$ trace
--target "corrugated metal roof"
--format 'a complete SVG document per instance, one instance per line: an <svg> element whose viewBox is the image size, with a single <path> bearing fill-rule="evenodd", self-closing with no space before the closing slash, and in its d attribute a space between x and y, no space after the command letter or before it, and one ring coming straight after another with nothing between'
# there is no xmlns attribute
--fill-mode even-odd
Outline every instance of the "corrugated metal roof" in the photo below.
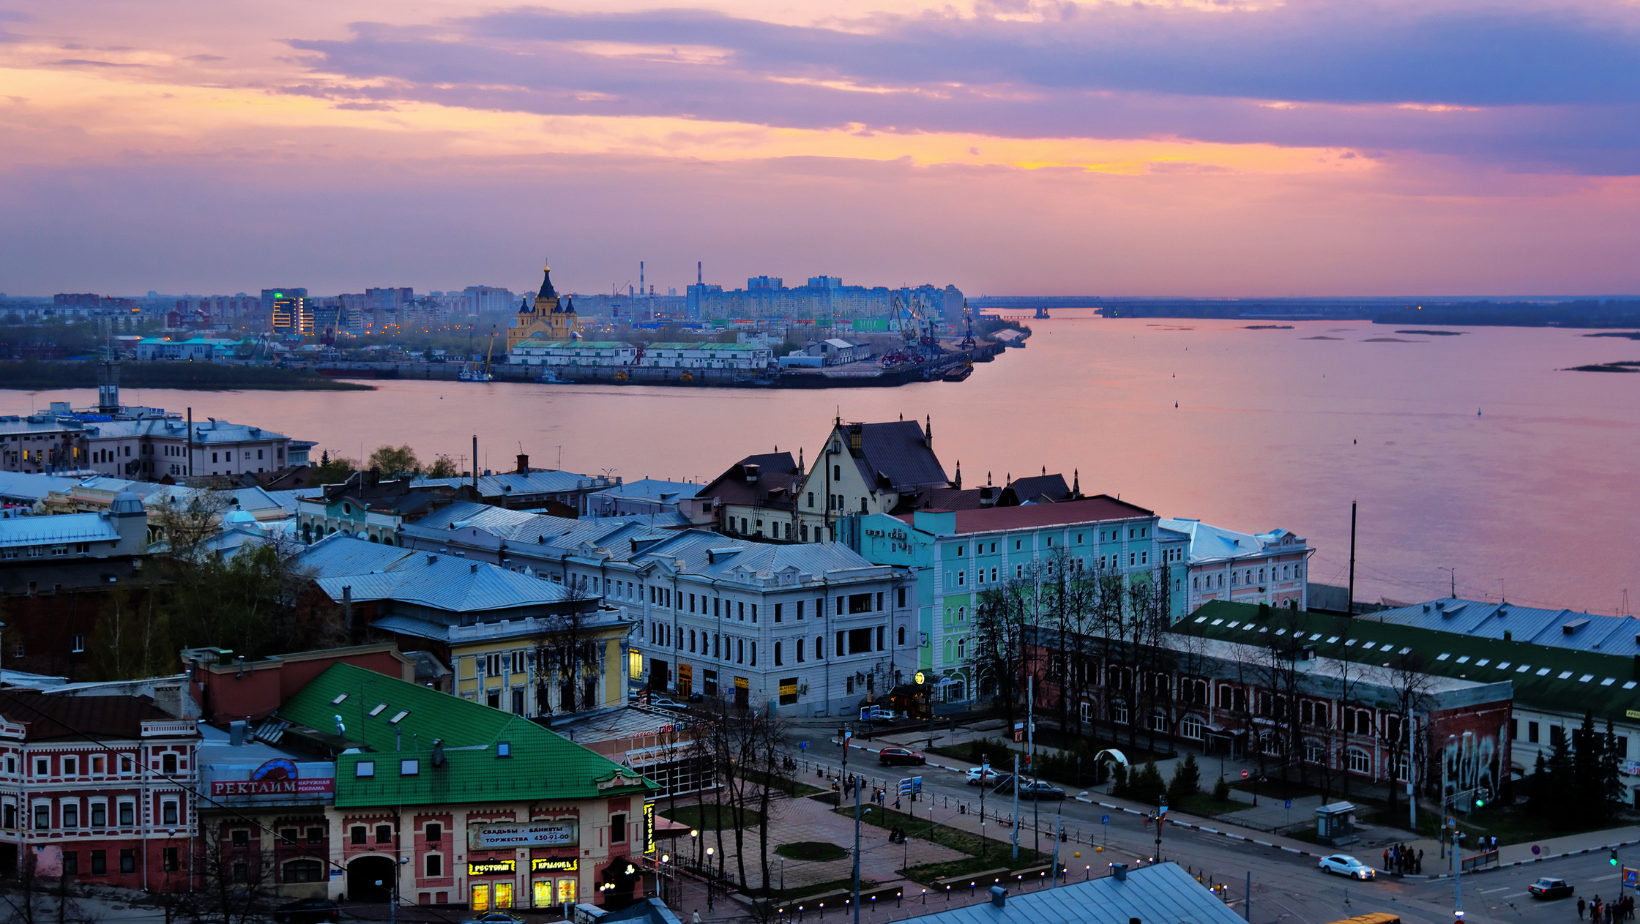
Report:
<svg viewBox="0 0 1640 924"><path fill-rule="evenodd" d="M643 793L659 788L619 765L521 717L345 663L334 664L281 707L279 717L363 745L369 752L342 754L337 759L336 807L539 800L579 800ZM433 741L442 740L444 766L433 766ZM360 763L370 763L371 775L359 776ZM510 756L500 756L497 744L507 743ZM628 780L609 785L620 774Z"/></svg>
<svg viewBox="0 0 1640 924"><path fill-rule="evenodd" d="M42 500L51 492L64 492L73 488L81 479L45 474L35 474L16 472L0 472L0 498L32 502Z"/></svg>
<svg viewBox="0 0 1640 924"><path fill-rule="evenodd" d="M1515 640L1491 639L1376 620L1376 615L1352 617L1274 609L1266 617L1268 625L1304 632L1321 657L1339 658L1358 663L1383 663L1405 647L1417 653L1423 670L1433 675L1484 682L1511 681L1516 702L1525 707L1578 716L1592 709L1596 717L1632 725L1625 712L1640 709L1640 673L1632 656L1582 651ZM1175 626L1175 630L1231 641L1245 641L1244 630L1236 628L1259 620L1259 607L1216 600L1205 605Z"/></svg>
<svg viewBox="0 0 1640 924"><path fill-rule="evenodd" d="M567 601L572 596L565 587L519 574L491 564L469 561L446 555L387 547L400 554L376 569L351 570L371 561L371 553L362 551L352 557L342 552L316 584L334 600L342 600L344 588L350 588L351 600L395 600L460 614L556 604ZM324 540L367 546L378 545L339 533ZM307 564L302 556L298 564Z"/></svg>
<svg viewBox="0 0 1640 924"><path fill-rule="evenodd" d="M1242 918L1175 863L1167 862L1128 871L1124 881L1111 876L1067 884L1056 888L1016 893L1011 889L1002 908L987 901L909 919L925 924L1099 924L1127 924L1131 919L1164 924L1234 924Z"/></svg>
<svg viewBox="0 0 1640 924"><path fill-rule="evenodd" d="M1509 603L1483 602L1449 598L1377 612L1361 618L1483 638L1502 639L1507 631L1512 640L1555 647L1628 656L1640 654L1640 620L1632 616L1611 616L1571 610L1525 607Z"/></svg>
<svg viewBox="0 0 1640 924"><path fill-rule="evenodd" d="M922 425L915 421L894 421L881 423L847 424L837 428L837 435L847 448L853 426L861 427L861 447L857 454L850 450L858 469L869 487L876 491L884 479L896 491L903 492L929 487L946 487L949 479L937 457L927 443Z"/></svg>
<svg viewBox="0 0 1640 924"><path fill-rule="evenodd" d="M297 556L294 563L297 568L310 571L317 578L367 573L384 570L394 562L411 555L424 554L394 546L360 540L344 533L335 533L310 545Z"/></svg>
<svg viewBox="0 0 1640 924"><path fill-rule="evenodd" d="M6 548L53 544L119 540L120 536L112 520L99 513L83 513L48 516L27 516L0 519L0 547Z"/></svg>

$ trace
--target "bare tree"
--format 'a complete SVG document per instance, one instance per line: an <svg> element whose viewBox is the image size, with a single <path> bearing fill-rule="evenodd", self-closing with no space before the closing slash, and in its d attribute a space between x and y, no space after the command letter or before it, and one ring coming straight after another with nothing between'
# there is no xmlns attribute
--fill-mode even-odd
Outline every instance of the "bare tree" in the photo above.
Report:
<svg viewBox="0 0 1640 924"><path fill-rule="evenodd" d="M565 584L567 595L561 612L536 619L541 628L535 637L532 651L537 715L552 715L551 692L555 685L559 692L557 712L563 714L577 712L577 701L587 706L594 705L587 686L599 677L604 646L596 636L596 598L588 593L585 583L573 577Z"/></svg>
<svg viewBox="0 0 1640 924"><path fill-rule="evenodd" d="M236 846L225 823L196 840L196 888L180 906L184 916L197 924L250 924L264 920L275 906L272 859L264 857L254 833L249 842Z"/></svg>
<svg viewBox="0 0 1640 924"><path fill-rule="evenodd" d="M1427 710L1432 686L1432 678L1426 671L1423 659L1410 649L1403 648L1390 661L1386 669L1392 700L1375 729L1389 757L1389 806L1392 811L1397 807L1397 779L1404 757L1409 771L1417 755L1409 750L1409 730L1415 737L1417 716Z"/></svg>

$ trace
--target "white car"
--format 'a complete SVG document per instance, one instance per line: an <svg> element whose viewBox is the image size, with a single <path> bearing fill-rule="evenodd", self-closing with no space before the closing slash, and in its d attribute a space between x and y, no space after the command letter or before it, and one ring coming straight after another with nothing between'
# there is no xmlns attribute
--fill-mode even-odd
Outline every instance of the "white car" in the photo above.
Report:
<svg viewBox="0 0 1640 924"><path fill-rule="evenodd" d="M1321 871L1361 880L1371 880L1375 878L1375 870L1363 864L1352 856L1339 854L1325 857L1320 860L1318 866Z"/></svg>
<svg viewBox="0 0 1640 924"><path fill-rule="evenodd" d="M995 768L972 767L967 771L966 778L967 785L989 785L994 784L1001 773Z"/></svg>

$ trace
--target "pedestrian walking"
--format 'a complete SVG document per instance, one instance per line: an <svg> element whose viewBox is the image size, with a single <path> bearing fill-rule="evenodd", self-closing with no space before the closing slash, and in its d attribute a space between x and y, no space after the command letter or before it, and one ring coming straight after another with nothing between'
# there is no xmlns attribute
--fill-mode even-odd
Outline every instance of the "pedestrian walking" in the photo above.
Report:
<svg viewBox="0 0 1640 924"><path fill-rule="evenodd" d="M695 909L692 914L692 924L701 924L701 918L698 909Z"/></svg>
<svg viewBox="0 0 1640 924"><path fill-rule="evenodd" d="M1415 872L1421 874L1422 863L1424 855L1424 849L1418 849L1415 866L1416 866Z"/></svg>
<svg viewBox="0 0 1640 924"><path fill-rule="evenodd" d="M1582 897L1578 897L1576 906L1578 917L1580 921L1583 920L1586 907L1585 901Z"/></svg>
<svg viewBox="0 0 1640 924"><path fill-rule="evenodd" d="M1387 873L1391 871L1390 856L1390 848L1385 848L1383 855L1383 865L1382 867L1385 871Z"/></svg>

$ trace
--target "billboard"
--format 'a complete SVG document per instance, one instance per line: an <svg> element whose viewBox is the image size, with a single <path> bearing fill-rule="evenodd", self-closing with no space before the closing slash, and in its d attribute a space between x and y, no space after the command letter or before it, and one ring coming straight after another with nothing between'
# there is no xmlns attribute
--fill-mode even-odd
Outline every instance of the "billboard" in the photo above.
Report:
<svg viewBox="0 0 1640 924"><path fill-rule="evenodd" d="M469 828L469 848L477 850L484 849L547 846L578 846L577 825L575 821L554 821L525 824L498 824L474 825Z"/></svg>

